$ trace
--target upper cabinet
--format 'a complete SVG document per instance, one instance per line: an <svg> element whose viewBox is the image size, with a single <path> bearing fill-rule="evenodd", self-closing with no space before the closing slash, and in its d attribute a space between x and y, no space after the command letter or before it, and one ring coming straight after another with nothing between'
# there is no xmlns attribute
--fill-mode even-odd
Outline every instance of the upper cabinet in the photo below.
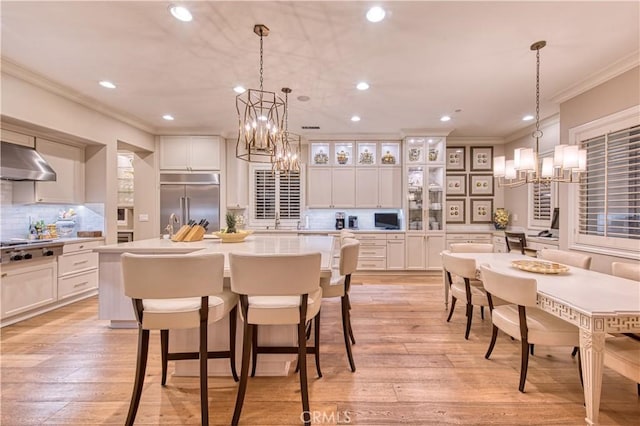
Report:
<svg viewBox="0 0 640 426"><path fill-rule="evenodd" d="M14 202L59 203L66 203L79 204L84 202L84 148L59 143L40 138L37 138L35 145L37 150L51 166L56 173L56 181L36 181L35 185L31 182L14 182Z"/></svg>
<svg viewBox="0 0 640 426"><path fill-rule="evenodd" d="M35 147L35 137L3 129L0 128L0 137L3 142L7 142L15 144L27 146L33 148Z"/></svg>
<svg viewBox="0 0 640 426"><path fill-rule="evenodd" d="M212 170L220 170L221 146L220 138L216 136L162 136L160 139L160 169L165 170L195 171Z"/></svg>
<svg viewBox="0 0 640 426"><path fill-rule="evenodd" d="M444 137L410 137L405 140L406 152L405 163L409 165L416 164L430 164L439 165L444 164L444 160L446 144Z"/></svg>

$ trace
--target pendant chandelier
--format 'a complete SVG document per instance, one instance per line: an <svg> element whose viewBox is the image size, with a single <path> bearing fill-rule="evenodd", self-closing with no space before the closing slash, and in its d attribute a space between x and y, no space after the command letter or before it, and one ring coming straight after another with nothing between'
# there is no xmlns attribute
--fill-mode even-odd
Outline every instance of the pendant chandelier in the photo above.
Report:
<svg viewBox="0 0 640 426"><path fill-rule="evenodd" d="M269 30L265 25L259 24L254 26L254 33L260 37L260 90L250 89L236 96L236 107L239 121L238 136L236 147L236 157L244 161L261 163L274 162L276 141L282 128L283 113L285 105L281 98L273 92L263 90L263 37L268 36Z"/></svg>
<svg viewBox="0 0 640 426"><path fill-rule="evenodd" d="M539 148L539 141L543 134L540 128L539 116L540 92L540 49L546 46L546 41L539 41L532 44L530 49L536 51L536 126L532 136L535 140L535 148L515 148L512 160L506 160L505 156L494 157L494 177L498 178L498 186L509 187L515 187L530 183L548 185L552 182L573 183L579 182L582 173L586 171L586 150L581 150L578 145L569 145L563 144L555 146L553 157L544 157L540 165Z"/></svg>
<svg viewBox="0 0 640 426"><path fill-rule="evenodd" d="M282 92L285 93L285 101L284 124L283 128L276 140L275 148L275 152L272 169L278 171L287 173L291 171L300 172L301 136L288 131L288 94L293 91L289 88L282 88Z"/></svg>

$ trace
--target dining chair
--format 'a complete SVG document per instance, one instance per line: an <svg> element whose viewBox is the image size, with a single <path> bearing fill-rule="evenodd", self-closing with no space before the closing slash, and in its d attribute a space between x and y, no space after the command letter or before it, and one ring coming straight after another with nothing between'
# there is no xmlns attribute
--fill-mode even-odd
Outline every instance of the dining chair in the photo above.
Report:
<svg viewBox="0 0 640 426"><path fill-rule="evenodd" d="M452 299L450 311L446 321L449 322L452 316L458 298L462 299L466 301L466 313L467 319L465 337L468 341L472 320L473 312L473 306L489 306L486 292L483 286L475 285L471 285L471 280L476 278L476 264L475 259L469 258L464 258L453 256L450 251L446 250L441 253L443 269L450 289ZM453 279L454 274L459 279Z"/></svg>
<svg viewBox="0 0 640 426"><path fill-rule="evenodd" d="M610 368L622 375L636 382L638 395L640 396L640 341L638 337L630 337L625 336L621 337L606 338L605 342L605 347L604 362L605 366Z"/></svg>
<svg viewBox="0 0 640 426"><path fill-rule="evenodd" d="M538 252L538 258L540 258L554 262L560 263L565 265L577 267L583 269L590 269L592 257L580 253L561 250L545 248Z"/></svg>
<svg viewBox="0 0 640 426"><path fill-rule="evenodd" d="M273 255L265 255L229 253L229 261L231 276L231 289L239 295L241 315L244 321L244 331L241 375L232 424L237 425L240 418L248 380L250 358L253 352L253 376L258 354L289 353L298 355L302 410L305 425L310 425L310 416L307 377L306 358L307 352L315 354L316 367L319 377L322 377L319 361L319 333L322 290L320 283L321 253ZM259 325L297 325L298 345L293 347L263 347L258 345L257 330ZM312 318L315 324L314 347L306 347L305 323Z"/></svg>
<svg viewBox="0 0 640 426"><path fill-rule="evenodd" d="M481 265L481 276L486 290L491 312L492 326L492 337L485 358L489 359L496 342L498 330L501 330L511 337L521 341L521 365L519 391L524 392L529 356L529 344L552 346L571 346L575 347L579 345L579 332L577 327L571 324L537 308L537 281L532 278L525 278L502 273L494 270L489 265ZM497 297L509 303L503 305L495 306L493 301ZM578 366L581 373L580 362L580 355L578 355Z"/></svg>
<svg viewBox="0 0 640 426"><path fill-rule="evenodd" d="M202 425L208 425L207 359L212 358L230 358L231 370L234 380L238 380L235 368L235 341L238 296L223 287L224 275L224 254L215 253L194 255L144 255L125 253L121 257L123 282L125 295L131 297L138 326L138 347L135 380L126 425L133 425L136 416L143 387L147 362L150 330L161 330L162 387L166 385L167 363L171 360L198 359L200 367L200 387L201 419ZM186 329L199 328L199 352L169 353L168 346L170 329ZM207 347L208 331L208 324L221 320L229 314L229 350L210 352Z"/></svg>
<svg viewBox="0 0 640 426"><path fill-rule="evenodd" d="M340 249L339 265L337 269L333 269L331 278L321 280L322 294L322 298L328 298L341 297L342 327L346 351L351 371L355 373L356 369L352 354L351 344L355 342L351 325L349 292L351 280L351 274L357 270L360 242L353 238L345 238Z"/></svg>
<svg viewBox="0 0 640 426"><path fill-rule="evenodd" d="M494 252L494 245L489 243L453 243L449 245L449 251L452 253L490 253ZM469 280L472 286L482 286L482 282L475 277ZM480 309L481 315L481 319L484 319L484 307L489 305L482 306L481 304ZM463 284L463 280L461 278L454 275L452 278L459 281Z"/></svg>
<svg viewBox="0 0 640 426"><path fill-rule="evenodd" d="M514 250L518 251L525 256L525 248L527 244L526 241L526 235L523 233L508 232L504 231L507 250L508 253Z"/></svg>
<svg viewBox="0 0 640 426"><path fill-rule="evenodd" d="M636 281L640 281L640 263L612 262L611 266L612 268L612 275L633 280Z"/></svg>

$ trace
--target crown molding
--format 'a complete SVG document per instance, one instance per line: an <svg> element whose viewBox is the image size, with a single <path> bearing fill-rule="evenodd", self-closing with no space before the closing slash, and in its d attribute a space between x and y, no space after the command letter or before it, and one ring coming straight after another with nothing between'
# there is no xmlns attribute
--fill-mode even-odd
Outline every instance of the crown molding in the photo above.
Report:
<svg viewBox="0 0 640 426"><path fill-rule="evenodd" d="M504 138L496 137L451 137L447 139L447 145L457 144L466 145L477 145L481 146L486 145L501 145L506 143Z"/></svg>
<svg viewBox="0 0 640 426"><path fill-rule="evenodd" d="M559 104L575 97L627 71L640 65L640 51L636 51L609 65L600 71L592 74L585 79L576 83L569 87L553 95L550 99L554 103Z"/></svg>
<svg viewBox="0 0 640 426"><path fill-rule="evenodd" d="M142 122L138 119L124 114L97 102L98 101L61 84L54 82L41 74L37 73L26 68L5 58L1 58L1 72L12 76L83 106L87 108L151 134L157 134L157 129Z"/></svg>
<svg viewBox="0 0 640 426"><path fill-rule="evenodd" d="M357 141L355 140L364 141L364 140L371 141L391 141L401 140L402 136L397 133L335 133L331 134L323 133L316 133L310 134L302 134L301 136L308 141Z"/></svg>

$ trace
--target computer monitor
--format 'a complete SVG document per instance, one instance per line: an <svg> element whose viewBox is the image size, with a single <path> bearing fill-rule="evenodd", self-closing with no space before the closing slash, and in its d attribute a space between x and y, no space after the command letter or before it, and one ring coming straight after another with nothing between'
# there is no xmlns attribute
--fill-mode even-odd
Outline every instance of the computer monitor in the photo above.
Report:
<svg viewBox="0 0 640 426"><path fill-rule="evenodd" d="M551 232L556 236L559 229L559 208L555 207L557 208L554 208L550 228L551 228Z"/></svg>

